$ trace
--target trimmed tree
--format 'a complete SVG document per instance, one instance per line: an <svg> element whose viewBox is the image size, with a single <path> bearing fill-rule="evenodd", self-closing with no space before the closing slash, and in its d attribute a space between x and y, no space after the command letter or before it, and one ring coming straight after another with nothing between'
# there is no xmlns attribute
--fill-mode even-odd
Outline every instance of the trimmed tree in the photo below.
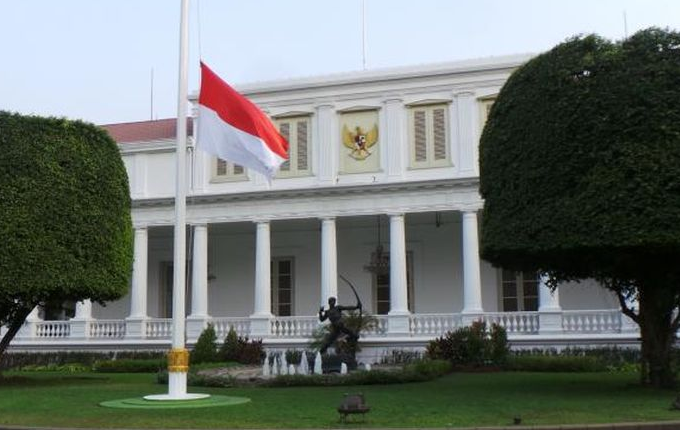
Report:
<svg viewBox="0 0 680 430"><path fill-rule="evenodd" d="M0 238L0 325L6 325L8 330L0 342L0 358L34 306L88 299L100 303L120 298L127 291L132 265L132 233L129 190L126 172L117 146L107 133L95 125L62 119L25 116L0 111Z"/></svg>
<svg viewBox="0 0 680 430"><path fill-rule="evenodd" d="M642 337L643 381L658 387L674 385L670 352L680 320L677 312L680 304L680 119L680 33L648 28L619 43L612 43L596 36L589 36L572 39L533 59L514 72L504 86L491 110L480 144L481 193L485 201L482 223L481 254L492 264L513 270L534 270L548 274L550 286L554 288L558 282L594 278L617 295L623 312L640 325Z"/></svg>

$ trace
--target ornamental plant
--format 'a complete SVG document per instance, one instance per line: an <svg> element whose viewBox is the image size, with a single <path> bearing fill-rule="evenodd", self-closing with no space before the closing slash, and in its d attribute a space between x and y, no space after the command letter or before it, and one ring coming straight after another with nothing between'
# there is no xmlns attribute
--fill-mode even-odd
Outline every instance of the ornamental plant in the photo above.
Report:
<svg viewBox="0 0 680 430"><path fill-rule="evenodd" d="M8 330L0 342L0 358L32 309L39 305L87 300L100 303L118 299L127 292L132 269L132 231L128 179L117 145L104 130L92 124L64 119L27 116L0 111L0 238L0 325L6 325Z"/></svg>
<svg viewBox="0 0 680 430"><path fill-rule="evenodd" d="M642 338L642 381L655 386L673 386L676 378L671 365L671 348L680 325L680 170L680 32L650 28L617 43L592 35L573 38L538 56L516 70L503 87L491 109L480 143L480 190L485 202L481 233L481 255L493 264L510 270L537 271L547 274L552 288L560 282L592 278L616 294L624 314L639 324Z"/></svg>

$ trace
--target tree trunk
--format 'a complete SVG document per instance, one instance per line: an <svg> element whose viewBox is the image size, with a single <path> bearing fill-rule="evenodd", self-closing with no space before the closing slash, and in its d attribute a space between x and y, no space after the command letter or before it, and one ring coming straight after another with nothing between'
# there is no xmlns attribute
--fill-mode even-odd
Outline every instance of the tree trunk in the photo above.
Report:
<svg viewBox="0 0 680 430"><path fill-rule="evenodd" d="M16 314L15 318L11 321L9 325L8 330L0 341L0 363L2 362L2 358L6 350L10 343L14 338L21 328L26 318L31 312L32 308L31 308L26 311L21 311Z"/></svg>
<svg viewBox="0 0 680 430"><path fill-rule="evenodd" d="M667 293L662 286L656 285L649 288L641 288L639 292L641 342L642 361L641 366L641 378L643 383L658 388L675 388L675 375L672 368L671 359L671 351L675 336L675 331L672 325L672 319L674 307L674 302L671 297L667 297Z"/></svg>

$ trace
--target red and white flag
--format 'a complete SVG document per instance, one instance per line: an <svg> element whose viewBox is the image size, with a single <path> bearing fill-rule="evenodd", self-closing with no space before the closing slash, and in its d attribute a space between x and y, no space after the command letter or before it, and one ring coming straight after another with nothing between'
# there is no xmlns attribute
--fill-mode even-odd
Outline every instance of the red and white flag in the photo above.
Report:
<svg viewBox="0 0 680 430"><path fill-rule="evenodd" d="M197 147L220 158L259 172L271 179L275 175L281 164L288 159L288 142L279 133L268 117L254 104L236 91L205 65L201 61L201 84L199 98L199 109Z"/></svg>

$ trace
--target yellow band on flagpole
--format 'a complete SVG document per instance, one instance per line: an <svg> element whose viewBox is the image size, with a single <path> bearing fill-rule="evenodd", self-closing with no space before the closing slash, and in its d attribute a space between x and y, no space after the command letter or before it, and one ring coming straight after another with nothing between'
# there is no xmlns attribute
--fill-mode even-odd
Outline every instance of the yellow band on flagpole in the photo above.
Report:
<svg viewBox="0 0 680 430"><path fill-rule="evenodd" d="M167 366L169 372L182 372L184 373L188 372L189 366L189 350L182 348L173 348L168 352L167 356L168 368Z"/></svg>

